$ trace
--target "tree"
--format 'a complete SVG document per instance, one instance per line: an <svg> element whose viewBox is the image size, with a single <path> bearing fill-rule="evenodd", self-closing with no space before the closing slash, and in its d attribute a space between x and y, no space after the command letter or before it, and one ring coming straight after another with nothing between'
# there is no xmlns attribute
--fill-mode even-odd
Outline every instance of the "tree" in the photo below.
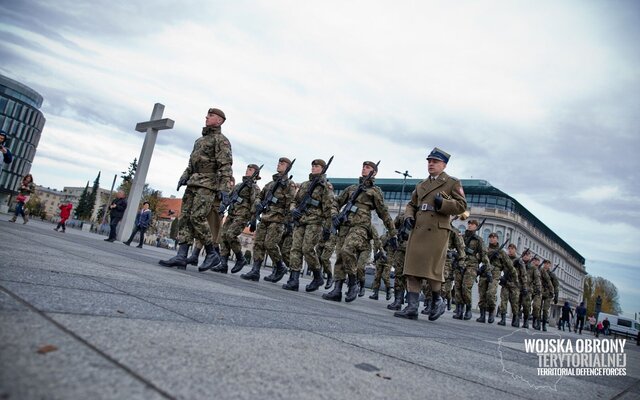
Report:
<svg viewBox="0 0 640 400"><path fill-rule="evenodd" d="M597 297L600 296L602 300L602 305L601 312L617 315L619 315L622 311L619 301L619 297L617 287L610 281L601 277L595 277L588 275L585 279L583 287L584 291L584 300L588 315L595 314L595 305Z"/></svg>
<svg viewBox="0 0 640 400"><path fill-rule="evenodd" d="M90 218L93 213L95 206L96 198L99 188L99 184L101 172L100 170L93 184L93 186L91 192L87 201L87 210L88 218Z"/></svg>
<svg viewBox="0 0 640 400"><path fill-rule="evenodd" d="M149 209L151 210L153 217L154 222L159 215L163 213L166 209L166 205L161 201L162 195L162 191L151 189L146 183L143 190L142 202L140 203L149 202ZM152 223L149 229L150 233L155 232L155 224Z"/></svg>
<svg viewBox="0 0 640 400"><path fill-rule="evenodd" d="M124 192L127 197L128 197L131 188L132 182L136 172L137 168L137 158L133 158L135 159L129 164L127 171L122 171L120 176L124 181L119 185L118 190Z"/></svg>
<svg viewBox="0 0 640 400"><path fill-rule="evenodd" d="M87 183L80 197L78 205L75 211L76 215L76 218L82 220L86 220L87 216L88 204L90 194L89 193L89 180ZM89 215L90 217L90 212Z"/></svg>

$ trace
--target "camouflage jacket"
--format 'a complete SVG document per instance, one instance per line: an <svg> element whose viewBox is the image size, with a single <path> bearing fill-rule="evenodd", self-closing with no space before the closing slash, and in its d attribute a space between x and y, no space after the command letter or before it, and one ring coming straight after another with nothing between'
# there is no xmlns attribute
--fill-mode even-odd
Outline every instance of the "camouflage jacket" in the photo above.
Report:
<svg viewBox="0 0 640 400"><path fill-rule="evenodd" d="M514 267L512 261L504 250L500 249L498 244L489 244L487 250L489 261L492 266L493 279L499 279L501 271L502 272L507 283L512 286L518 286L519 282L518 273Z"/></svg>
<svg viewBox="0 0 640 400"><path fill-rule="evenodd" d="M394 224L395 228L399 231L403 227L404 221L404 210L401 210L394 220ZM402 240L399 236L398 241L398 250L405 251L407 246L407 240Z"/></svg>
<svg viewBox="0 0 640 400"><path fill-rule="evenodd" d="M259 193L260 193L260 189L255 182L251 182L251 177L247 176L242 177L243 183L239 183L234 187L233 192L239 190L246 181L245 187L238 193L238 198L237 202L233 203L229 206L229 211L228 216L237 219L239 218L244 219L248 222L252 216L251 212L254 208L254 204Z"/></svg>
<svg viewBox="0 0 640 400"><path fill-rule="evenodd" d="M187 186L202 187L217 191L222 190L228 190L232 176L232 151L230 142L221 132L220 127L205 127L202 132L202 136L195 141L188 165L180 179L188 179Z"/></svg>
<svg viewBox="0 0 640 400"><path fill-rule="evenodd" d="M457 228L452 228L449 235L447 255L446 263L452 263L453 261L460 262L464 263L466 259L465 247L463 238Z"/></svg>
<svg viewBox="0 0 640 400"><path fill-rule="evenodd" d="M471 231L466 231L463 237L465 246L465 252L467 257L466 262L467 267L477 267L481 261L485 266L486 270L491 271L491 267L484 244L483 239L474 233L470 234Z"/></svg>
<svg viewBox="0 0 640 400"><path fill-rule="evenodd" d="M284 223L287 217L290 213L290 209L295 195L295 190L293 182L285 178L284 185L280 185L275 189L272 201L268 205L268 210L263 212L260 219L265 222L273 222ZM273 179L271 182L267 183L258 196L251 212L255 215L256 205L262 203L269 193L277 183L281 176L277 173L273 175Z"/></svg>
<svg viewBox="0 0 640 400"><path fill-rule="evenodd" d="M541 276L540 272L530 261L526 265L528 290L531 295L534 296L542 293L542 289Z"/></svg>
<svg viewBox="0 0 640 400"><path fill-rule="evenodd" d="M523 261L519 258L514 256L514 257L509 256L516 271L517 271L519 284L520 289L529 287L528 280L527 271Z"/></svg>
<svg viewBox="0 0 640 400"><path fill-rule="evenodd" d="M304 213L298 222L302 225L321 225L325 228L330 230L332 218L333 192L332 187L326 180L326 176L322 175L320 182L315 188L309 199L307 207ZM299 207L307 194L312 181L316 176L310 173L309 180L302 183L294 198L294 206Z"/></svg>
<svg viewBox="0 0 640 400"><path fill-rule="evenodd" d="M550 271L545 270L541 265L540 270L542 289L542 298L551 298L554 296L555 288L553 280L551 277Z"/></svg>
<svg viewBox="0 0 640 400"><path fill-rule="evenodd" d="M383 222L390 235L394 236L397 234L396 230L385 203L382 190L374 184L374 178L366 183L368 187L354 200L354 212L350 212L347 220L343 225L350 226L364 226L366 227L371 225L371 211L375 211ZM354 184L346 188L334 201L334 214L338 214L340 209L348 203L351 196L359 186ZM365 178L360 177L360 183Z"/></svg>

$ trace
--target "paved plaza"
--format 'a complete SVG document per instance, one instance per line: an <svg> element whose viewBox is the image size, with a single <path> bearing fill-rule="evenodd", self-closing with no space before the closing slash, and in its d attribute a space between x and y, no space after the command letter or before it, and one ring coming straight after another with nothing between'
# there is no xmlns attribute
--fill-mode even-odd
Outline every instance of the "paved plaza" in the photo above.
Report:
<svg viewBox="0 0 640 400"><path fill-rule="evenodd" d="M32 220L26 225L6 222L9 216L0 214L0 399L144 399L167 398L194 399L535 399L640 399L640 347L628 340L625 349L627 377L548 377L536 375L538 357L524 351L525 337L561 338L592 338L550 328L547 334L474 322L453 320L451 310L435 322L394 319L384 300L370 300L367 295L349 304L321 300L322 290L312 293L303 292L308 279L301 280L301 292L284 291L279 284L248 282L233 274L199 273L194 266L184 271L160 267L157 260L174 255L173 251L147 246L141 249L103 241L101 236L68 228L65 234L55 232L52 224Z"/></svg>

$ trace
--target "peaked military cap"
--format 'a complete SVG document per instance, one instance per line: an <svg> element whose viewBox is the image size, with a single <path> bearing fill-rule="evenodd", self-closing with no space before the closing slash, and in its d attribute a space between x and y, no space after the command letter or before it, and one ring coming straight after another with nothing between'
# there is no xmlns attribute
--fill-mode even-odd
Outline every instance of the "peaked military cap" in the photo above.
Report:
<svg viewBox="0 0 640 400"><path fill-rule="evenodd" d="M321 166L322 168L326 167L326 162L324 160L320 159L314 159L311 164L312 166L315 165Z"/></svg>
<svg viewBox="0 0 640 400"><path fill-rule="evenodd" d="M219 116L225 120L226 120L226 118L225 114L222 110L215 108L210 108L208 112L208 114L214 114Z"/></svg>
<svg viewBox="0 0 640 400"><path fill-rule="evenodd" d="M372 161L364 161L363 164L363 166L367 165L373 168L375 172L378 172L378 168L376 164Z"/></svg>
<svg viewBox="0 0 640 400"><path fill-rule="evenodd" d="M279 162L285 162L290 165L291 165L291 160L289 158L285 157L281 157L279 160Z"/></svg>
<svg viewBox="0 0 640 400"><path fill-rule="evenodd" d="M427 157L427 160L431 159L435 159L440 160L446 163L448 163L448 162L450 158L450 154L442 150L437 147L435 147L430 153Z"/></svg>
<svg viewBox="0 0 640 400"><path fill-rule="evenodd" d="M252 168L254 171L259 171L260 169L260 167L258 165L254 164L250 164L246 167L248 168ZM258 174L255 179L257 180L261 179L258 172Z"/></svg>

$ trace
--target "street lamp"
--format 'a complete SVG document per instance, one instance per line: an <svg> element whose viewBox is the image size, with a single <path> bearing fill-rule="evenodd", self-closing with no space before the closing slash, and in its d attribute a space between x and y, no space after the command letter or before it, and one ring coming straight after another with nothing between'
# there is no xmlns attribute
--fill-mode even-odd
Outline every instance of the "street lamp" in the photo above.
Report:
<svg viewBox="0 0 640 400"><path fill-rule="evenodd" d="M401 175L403 175L403 181L401 193L401 199L400 199L398 212L400 212L404 195L406 181L407 177L413 177L407 172L409 171L406 171L403 173L399 171L396 170L395 172Z"/></svg>

